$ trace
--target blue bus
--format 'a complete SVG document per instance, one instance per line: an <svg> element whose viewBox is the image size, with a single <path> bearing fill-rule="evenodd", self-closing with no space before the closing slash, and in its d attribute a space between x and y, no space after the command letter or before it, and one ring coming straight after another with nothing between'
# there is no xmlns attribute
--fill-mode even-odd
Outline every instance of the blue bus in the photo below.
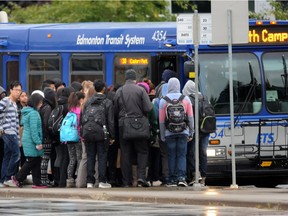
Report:
<svg viewBox="0 0 288 216"><path fill-rule="evenodd" d="M0 83L6 88L10 80L20 80L24 88L30 92L36 89L40 89L42 81L46 79L60 78L67 84L76 81L103 79L110 85L115 83L122 84L124 81L124 71L128 68L133 68L137 71L137 75L139 80L145 77L149 77L156 83L161 81L161 74L165 68L170 68L176 71L183 71L183 59L180 54L185 52L185 47L178 46L171 49L165 46L163 42L171 37L175 37L176 31L175 23L108 23L89 23L55 24L0 24L0 62L1 74Z"/></svg>
<svg viewBox="0 0 288 216"><path fill-rule="evenodd" d="M214 107L217 118L217 131L211 134L207 153L209 157L209 177L231 179L231 156L232 152L231 141L231 127L234 127L234 134L237 180L240 184L253 184L257 186L267 186L272 187L282 183L287 183L288 172L287 161L288 151L287 140L288 132L287 128L288 112L288 75L287 71L288 51L288 21L249 21L249 44L233 45L233 70L232 68L235 124L231 126L230 119L229 76L228 67L229 63L227 46L214 46L204 45L199 47L199 75L200 91L207 96ZM193 53L194 47L189 45L188 52Z"/></svg>
<svg viewBox="0 0 288 216"><path fill-rule="evenodd" d="M238 184L254 184L258 186L273 186L287 182L288 172L287 158L288 150L287 146L288 136L287 126L288 102L288 76L286 63L288 54L288 22L250 21L249 44L233 45L233 84L235 124L231 126L229 112L228 51L227 46L199 45L200 91L208 97L215 108L217 118L217 131L211 134L207 151L208 157L208 183L218 180L231 182L231 127L235 127L236 170ZM20 80L24 89L30 92L41 87L42 81L46 79L60 78L67 84L76 81L103 79L108 85L124 83L124 71L129 68L134 68L137 72L137 80L148 77L156 84L160 83L162 71L167 68L177 71L182 87L187 79L184 73L184 63L194 50L193 46L176 45L176 23L169 22L137 23L118 23L108 22L104 23L39 24L0 24L0 84L6 88L11 80Z"/></svg>

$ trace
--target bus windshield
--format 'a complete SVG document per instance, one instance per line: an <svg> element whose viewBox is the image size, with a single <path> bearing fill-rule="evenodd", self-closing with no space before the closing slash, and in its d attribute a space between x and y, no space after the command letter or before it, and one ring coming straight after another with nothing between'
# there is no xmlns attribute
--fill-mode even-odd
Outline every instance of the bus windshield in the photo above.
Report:
<svg viewBox="0 0 288 216"><path fill-rule="evenodd" d="M287 56L288 58L288 52L268 52L263 54L263 64L265 80L266 90L266 102L267 110L272 113L288 112L288 87L287 78L288 80L286 61L288 61Z"/></svg>
<svg viewBox="0 0 288 216"><path fill-rule="evenodd" d="M233 56L233 83L234 105L234 113L256 113L261 110L256 108L255 103L260 103L261 108L261 83L259 62L256 56L251 53L235 53ZM229 62L227 53L217 53L217 55L214 53L208 54L200 54L199 58L200 62L200 89L203 94L207 96L214 107L216 114L227 114L230 112L229 101L230 100L229 93Z"/></svg>

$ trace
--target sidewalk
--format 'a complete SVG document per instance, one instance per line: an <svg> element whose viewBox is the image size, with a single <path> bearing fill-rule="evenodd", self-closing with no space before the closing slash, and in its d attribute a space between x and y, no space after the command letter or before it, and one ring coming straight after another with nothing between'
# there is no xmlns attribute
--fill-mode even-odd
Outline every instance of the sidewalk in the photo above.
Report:
<svg viewBox="0 0 288 216"><path fill-rule="evenodd" d="M0 188L0 197L5 198L33 198L76 199L98 200L107 201L147 202L150 203L173 204L201 205L212 206L223 206L246 207L266 208L271 209L288 210L288 188L273 188L275 189L248 187L239 187L239 189L231 189L228 187L208 187L203 190L196 189L192 187L181 188L177 187L173 188L161 187L139 188L119 188L103 189L95 188L91 189L83 188L59 188L37 189L32 189L30 185L24 188L11 188L13 187Z"/></svg>

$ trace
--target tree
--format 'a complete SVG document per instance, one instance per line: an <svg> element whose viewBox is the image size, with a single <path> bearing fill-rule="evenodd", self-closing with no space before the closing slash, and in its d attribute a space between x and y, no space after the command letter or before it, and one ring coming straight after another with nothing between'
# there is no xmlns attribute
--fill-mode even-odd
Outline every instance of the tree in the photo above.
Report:
<svg viewBox="0 0 288 216"><path fill-rule="evenodd" d="M153 1L131 1L115 0L97 1L93 0L83 1L60 1L55 0L42 4L35 4L23 8L14 3L9 3L9 6L2 9L7 11L9 17L9 21L19 23L59 23L82 22L99 22L132 21L169 21L175 18L167 11L167 2L163 0Z"/></svg>

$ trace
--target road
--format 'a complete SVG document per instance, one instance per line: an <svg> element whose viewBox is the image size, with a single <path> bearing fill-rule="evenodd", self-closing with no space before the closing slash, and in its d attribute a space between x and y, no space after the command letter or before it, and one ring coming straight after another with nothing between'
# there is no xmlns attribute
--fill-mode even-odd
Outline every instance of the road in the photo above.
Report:
<svg viewBox="0 0 288 216"><path fill-rule="evenodd" d="M135 215L139 216L144 215L171 215L210 216L220 216L265 215L287 215L288 211L283 211L271 209L262 209L242 207L227 207L211 206L189 205L177 205L142 203L121 202L107 201L74 200L52 199L21 199L0 199L0 216L18 215L41 216L46 216L51 215L55 216L62 215L76 216L103 215L108 215L110 216L114 214L118 216L122 216Z"/></svg>

